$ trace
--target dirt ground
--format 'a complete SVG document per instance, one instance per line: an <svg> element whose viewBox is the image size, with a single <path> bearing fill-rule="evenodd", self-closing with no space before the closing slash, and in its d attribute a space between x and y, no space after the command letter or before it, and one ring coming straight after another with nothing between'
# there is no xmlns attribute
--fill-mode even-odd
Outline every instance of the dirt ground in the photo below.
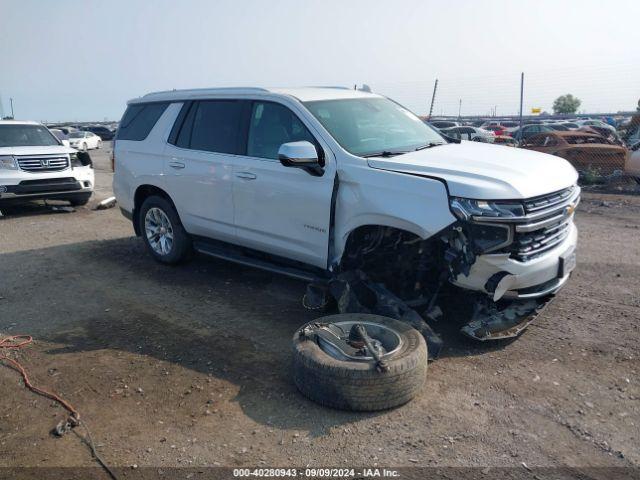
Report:
<svg viewBox="0 0 640 480"><path fill-rule="evenodd" d="M152 261L117 208L93 212L92 204L110 195L111 181L105 149L95 154L98 188L91 204L72 213L56 213L41 205L6 209L0 221L0 335L31 334L36 343L17 354L37 384L56 390L78 408L91 430L101 456L111 465L123 467L238 466L402 466L513 467L525 472L534 467L637 467L640 462L640 196L585 194L577 216L580 238L578 267L566 288L518 340L500 345L473 344L443 327L446 345L442 358L430 364L426 386L421 395L404 407L382 413L360 414L331 410L316 405L298 394L290 376L290 340L297 327L316 316L300 305L305 284L271 274L200 256L182 267L164 267ZM0 366L0 467L95 466L88 450L74 434L55 439L48 431L66 415L59 406L26 390L15 371Z"/></svg>

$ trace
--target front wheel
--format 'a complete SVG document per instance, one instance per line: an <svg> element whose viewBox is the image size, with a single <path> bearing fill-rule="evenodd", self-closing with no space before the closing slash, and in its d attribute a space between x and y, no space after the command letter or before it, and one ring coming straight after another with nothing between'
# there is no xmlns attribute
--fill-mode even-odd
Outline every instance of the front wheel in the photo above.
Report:
<svg viewBox="0 0 640 480"><path fill-rule="evenodd" d="M158 261L165 264L176 264L184 260L191 251L191 239L183 227L176 211L172 204L165 198L158 196L150 196L143 202L139 216L139 229L148 252Z"/></svg>

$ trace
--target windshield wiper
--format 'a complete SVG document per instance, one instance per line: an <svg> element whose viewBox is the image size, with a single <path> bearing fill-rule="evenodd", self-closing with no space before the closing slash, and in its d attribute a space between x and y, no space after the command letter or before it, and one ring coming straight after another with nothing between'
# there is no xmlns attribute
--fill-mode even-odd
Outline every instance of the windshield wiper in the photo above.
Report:
<svg viewBox="0 0 640 480"><path fill-rule="evenodd" d="M417 151L433 147L443 145L445 144L442 142L431 142L429 143L415 148L415 151Z"/></svg>
<svg viewBox="0 0 640 480"><path fill-rule="evenodd" d="M365 158L376 157L391 157L407 153L409 152L403 151L382 151L380 152L376 152L371 154L361 155Z"/></svg>

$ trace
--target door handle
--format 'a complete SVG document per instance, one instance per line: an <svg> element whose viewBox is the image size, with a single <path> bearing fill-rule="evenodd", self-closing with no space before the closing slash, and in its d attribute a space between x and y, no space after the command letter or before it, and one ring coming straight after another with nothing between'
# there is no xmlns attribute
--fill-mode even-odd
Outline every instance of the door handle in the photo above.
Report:
<svg viewBox="0 0 640 480"><path fill-rule="evenodd" d="M258 177L254 174L250 172L238 172L237 174L236 172L236 177L247 180L253 180L257 178Z"/></svg>
<svg viewBox="0 0 640 480"><path fill-rule="evenodd" d="M169 162L169 166L175 169L181 169L185 168L185 164L181 162L174 161L170 161L172 162Z"/></svg>

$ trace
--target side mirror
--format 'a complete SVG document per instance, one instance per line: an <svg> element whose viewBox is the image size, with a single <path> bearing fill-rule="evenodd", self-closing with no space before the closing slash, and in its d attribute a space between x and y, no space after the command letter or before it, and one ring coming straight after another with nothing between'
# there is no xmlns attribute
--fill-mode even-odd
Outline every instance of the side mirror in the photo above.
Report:
<svg viewBox="0 0 640 480"><path fill-rule="evenodd" d="M316 148L313 144L307 141L299 141L281 144L278 153L278 157L282 165L286 167L300 168L315 176L321 176L324 172L319 160Z"/></svg>

